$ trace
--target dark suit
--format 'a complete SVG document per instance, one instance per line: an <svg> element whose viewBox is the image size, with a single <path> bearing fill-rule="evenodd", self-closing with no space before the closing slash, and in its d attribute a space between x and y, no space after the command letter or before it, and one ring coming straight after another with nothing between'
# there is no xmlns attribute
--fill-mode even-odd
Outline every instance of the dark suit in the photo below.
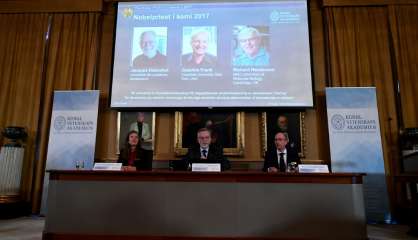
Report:
<svg viewBox="0 0 418 240"><path fill-rule="evenodd" d="M211 144L209 147L209 151L207 154L207 159L201 159L201 154L200 147L201 146L197 145L189 149L186 155L183 159L184 166L186 167L190 164L195 163L220 163L221 165L221 169L222 171L230 169L230 164L228 160L223 154L223 148L217 145Z"/></svg>
<svg viewBox="0 0 418 240"><path fill-rule="evenodd" d="M136 150L136 156L134 162L135 167L136 165L137 170L141 169L144 170L151 170L152 168L152 155L153 157L152 151L146 150L143 149L138 147ZM124 148L120 150L119 158L118 159L118 163L122 163L123 166L128 166L129 156L129 149L125 148Z"/></svg>
<svg viewBox="0 0 418 240"><path fill-rule="evenodd" d="M279 170L280 169L279 164L279 160L277 152L277 148L275 148L270 150L265 153L265 157L263 171L268 171L266 170L270 167L275 167ZM286 145L287 155L287 164L289 164L291 162L295 162L300 165L300 161L297 150L295 148L291 148L287 146Z"/></svg>
<svg viewBox="0 0 418 240"><path fill-rule="evenodd" d="M188 54L182 56L182 63L183 67L188 68L200 68L198 67L206 68L210 68L215 67L217 61L216 57L210 54L206 53L202 61L198 64L194 61L192 52Z"/></svg>

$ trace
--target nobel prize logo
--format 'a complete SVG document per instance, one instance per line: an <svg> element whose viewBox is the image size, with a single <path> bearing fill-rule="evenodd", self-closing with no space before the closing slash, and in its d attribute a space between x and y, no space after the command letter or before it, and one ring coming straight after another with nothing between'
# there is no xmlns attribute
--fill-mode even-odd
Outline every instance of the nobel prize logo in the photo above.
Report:
<svg viewBox="0 0 418 240"><path fill-rule="evenodd" d="M272 11L270 15L270 19L272 22L276 22L279 21L280 17L280 13L278 11L274 10L275 11Z"/></svg>
<svg viewBox="0 0 418 240"><path fill-rule="evenodd" d="M133 15L133 9L131 8L127 8L123 9L123 16L126 18L132 17Z"/></svg>
<svg viewBox="0 0 418 240"><path fill-rule="evenodd" d="M334 129L339 130L340 130L344 129L345 125L345 120L343 116L339 114L334 114L336 115L333 115L331 119L331 123Z"/></svg>
<svg viewBox="0 0 418 240"><path fill-rule="evenodd" d="M66 125L66 120L64 116L57 116L54 121L54 129L58 131L64 129Z"/></svg>

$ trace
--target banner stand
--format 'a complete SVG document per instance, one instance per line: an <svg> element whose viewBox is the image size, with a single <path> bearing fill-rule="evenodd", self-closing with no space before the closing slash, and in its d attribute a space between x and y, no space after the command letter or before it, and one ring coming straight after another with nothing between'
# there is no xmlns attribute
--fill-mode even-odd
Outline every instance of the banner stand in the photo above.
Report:
<svg viewBox="0 0 418 240"><path fill-rule="evenodd" d="M99 99L99 90L88 90L86 91L55 91L50 128L46 166L46 170L54 169L59 170L70 170L78 168L92 169L94 162L94 155L96 140L97 123ZM45 215L47 210L46 201L48 191L49 177L49 173L45 171L41 207L41 214Z"/></svg>
<svg viewBox="0 0 418 240"><path fill-rule="evenodd" d="M369 223L390 223L391 219L383 156L376 96L376 87L360 87L356 88L326 88L326 98L331 157L331 164L332 172L336 173L351 172L364 173L368 174L363 178L363 187L365 199L366 216Z"/></svg>

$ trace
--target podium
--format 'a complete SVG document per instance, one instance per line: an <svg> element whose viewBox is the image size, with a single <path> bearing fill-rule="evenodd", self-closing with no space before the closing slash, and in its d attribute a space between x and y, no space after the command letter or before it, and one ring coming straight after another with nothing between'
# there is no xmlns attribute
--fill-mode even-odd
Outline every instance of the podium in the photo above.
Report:
<svg viewBox="0 0 418 240"><path fill-rule="evenodd" d="M310 239L367 239L361 174L299 174L283 173L275 174L259 172L237 172L207 173L165 171L111 172L81 171L50 171L50 188L47 201L47 211L44 235L44 239L184 239Z"/></svg>

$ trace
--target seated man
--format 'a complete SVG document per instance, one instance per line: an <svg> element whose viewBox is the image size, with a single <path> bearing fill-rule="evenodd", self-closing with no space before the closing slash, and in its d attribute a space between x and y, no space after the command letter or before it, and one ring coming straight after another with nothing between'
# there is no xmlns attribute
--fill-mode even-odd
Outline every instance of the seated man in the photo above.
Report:
<svg viewBox="0 0 418 240"><path fill-rule="evenodd" d="M188 166L193 163L221 163L221 171L230 169L230 164L226 157L223 154L223 148L218 145L211 144L211 134L210 130L206 128L198 129L197 136L197 140L199 144L189 149L185 157L183 158L184 166Z"/></svg>
<svg viewBox="0 0 418 240"><path fill-rule="evenodd" d="M287 145L289 141L287 133L279 132L275 136L275 148L270 150L265 153L265 159L264 164L263 171L274 172L286 172L287 164L291 162L295 162L300 165L300 160L296 149L292 148Z"/></svg>

